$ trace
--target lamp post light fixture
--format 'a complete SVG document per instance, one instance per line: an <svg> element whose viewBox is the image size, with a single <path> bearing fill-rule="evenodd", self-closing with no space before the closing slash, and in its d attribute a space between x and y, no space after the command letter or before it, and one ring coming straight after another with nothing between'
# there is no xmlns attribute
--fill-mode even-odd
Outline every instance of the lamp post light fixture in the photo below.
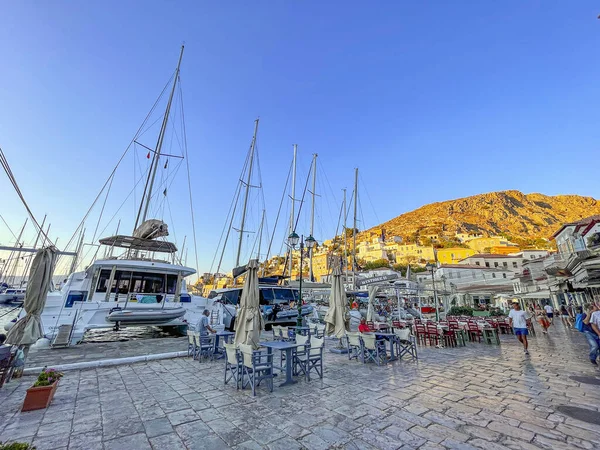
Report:
<svg viewBox="0 0 600 450"><path fill-rule="evenodd" d="M436 268L436 265L431 263L427 263L425 267L429 271L431 271L434 299L435 309L436 322L440 321L439 320L438 302L434 276L434 272Z"/></svg>
<svg viewBox="0 0 600 450"><path fill-rule="evenodd" d="M302 307L303 303L302 294L302 281L303 277L302 274L304 254L304 247L306 247L310 253L317 243L317 242L311 234L305 240L303 235L299 236L294 230L288 237L288 245L295 250L299 243L300 256L299 275L299 298L297 304L297 327L302 327Z"/></svg>

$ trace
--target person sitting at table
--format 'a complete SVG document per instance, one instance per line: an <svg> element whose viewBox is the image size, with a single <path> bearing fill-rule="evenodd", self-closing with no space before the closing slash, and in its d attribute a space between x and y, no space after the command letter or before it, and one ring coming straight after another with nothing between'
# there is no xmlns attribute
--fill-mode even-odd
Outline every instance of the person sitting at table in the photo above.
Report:
<svg viewBox="0 0 600 450"><path fill-rule="evenodd" d="M212 328L209 324L209 320L208 318L210 314L209 310L207 309L206 308L203 312L201 317L196 326L196 331L200 333L200 336L206 336L210 333L208 332L215 333L216 333L216 330Z"/></svg>
<svg viewBox="0 0 600 450"><path fill-rule="evenodd" d="M365 318L361 318L360 325L359 323L358 331L362 333L367 333L371 332L371 330L366 323L366 319Z"/></svg>

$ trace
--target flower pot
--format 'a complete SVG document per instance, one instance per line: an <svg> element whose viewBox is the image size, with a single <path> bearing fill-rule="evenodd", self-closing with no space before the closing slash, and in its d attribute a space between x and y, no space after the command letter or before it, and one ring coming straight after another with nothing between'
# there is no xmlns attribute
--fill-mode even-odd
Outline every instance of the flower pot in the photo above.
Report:
<svg viewBox="0 0 600 450"><path fill-rule="evenodd" d="M59 382L57 381L48 386L32 387L27 390L26 396L21 411L28 411L46 408L51 402Z"/></svg>

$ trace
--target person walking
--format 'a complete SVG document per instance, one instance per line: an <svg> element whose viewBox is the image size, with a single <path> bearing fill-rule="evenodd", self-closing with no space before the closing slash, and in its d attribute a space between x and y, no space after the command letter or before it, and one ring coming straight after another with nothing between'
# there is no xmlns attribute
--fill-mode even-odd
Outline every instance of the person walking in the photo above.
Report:
<svg viewBox="0 0 600 450"><path fill-rule="evenodd" d="M554 309L550 304L546 304L544 307L545 312L548 319L549 324L552 324L554 315Z"/></svg>
<svg viewBox="0 0 600 450"><path fill-rule="evenodd" d="M550 322L547 316L547 314L544 310L540 308L535 311L536 322L537 321L541 327L544 334L547 334L547 331L550 325Z"/></svg>
<svg viewBox="0 0 600 450"><path fill-rule="evenodd" d="M525 355L529 355L528 348L528 342L527 338L528 334L527 324L528 314L527 312L522 310L518 301L514 299L513 304L513 308L510 312L508 317L509 317L510 326L512 327L517 338L522 343Z"/></svg>
<svg viewBox="0 0 600 450"><path fill-rule="evenodd" d="M593 316L598 310L595 304L589 303L584 306L584 312L581 318L581 322L579 322L580 318L577 316L576 327L580 331L584 333L589 345L589 356L590 362L594 365L598 365L596 360L600 354L600 337L595 331L591 322Z"/></svg>
<svg viewBox="0 0 600 450"><path fill-rule="evenodd" d="M565 305L563 302L560 307L560 314L561 320L563 324L566 328L570 328L571 326L569 322L569 315Z"/></svg>

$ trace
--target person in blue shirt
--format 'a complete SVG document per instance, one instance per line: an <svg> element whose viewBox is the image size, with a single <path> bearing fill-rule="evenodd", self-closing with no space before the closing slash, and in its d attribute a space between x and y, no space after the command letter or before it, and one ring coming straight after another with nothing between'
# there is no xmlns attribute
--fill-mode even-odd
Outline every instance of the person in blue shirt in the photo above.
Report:
<svg viewBox="0 0 600 450"><path fill-rule="evenodd" d="M594 313L598 311L598 309L594 303L590 303L585 305L585 311L583 321L583 332L587 340L590 347L589 354L589 359L592 364L597 365L597 359L600 353L600 338L593 328L590 322Z"/></svg>
<svg viewBox="0 0 600 450"><path fill-rule="evenodd" d="M216 330L209 326L209 317L210 313L208 309L205 309L203 312L201 317L196 326L196 331L199 332L201 336L206 336L210 333L208 332L215 333L216 333Z"/></svg>

